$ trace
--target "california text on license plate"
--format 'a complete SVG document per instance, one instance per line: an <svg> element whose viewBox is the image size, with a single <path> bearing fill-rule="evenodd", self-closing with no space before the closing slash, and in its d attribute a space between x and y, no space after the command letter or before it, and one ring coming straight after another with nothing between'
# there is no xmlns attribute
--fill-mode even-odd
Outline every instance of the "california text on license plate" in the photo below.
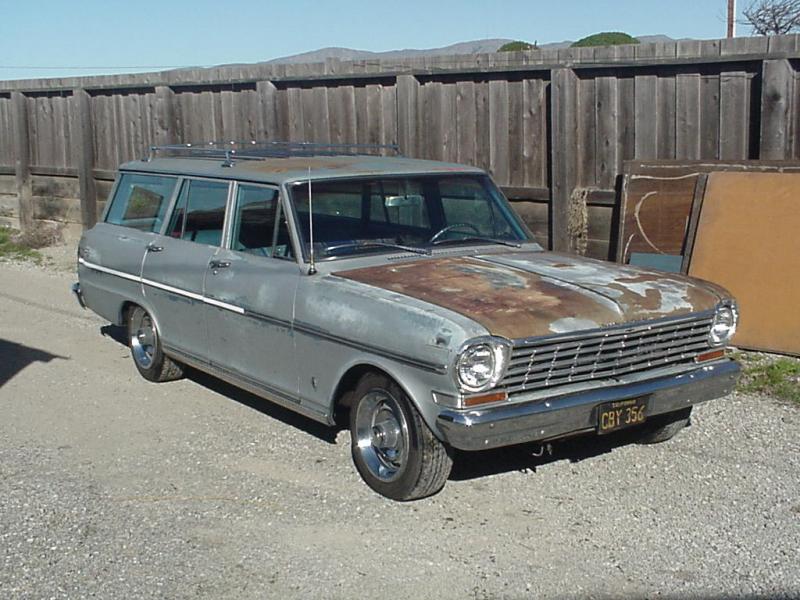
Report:
<svg viewBox="0 0 800 600"><path fill-rule="evenodd" d="M598 434L604 434L619 430L628 427L638 425L644 422L646 418L646 397L635 398L610 402L602 404L598 406L598 417L597 428Z"/></svg>

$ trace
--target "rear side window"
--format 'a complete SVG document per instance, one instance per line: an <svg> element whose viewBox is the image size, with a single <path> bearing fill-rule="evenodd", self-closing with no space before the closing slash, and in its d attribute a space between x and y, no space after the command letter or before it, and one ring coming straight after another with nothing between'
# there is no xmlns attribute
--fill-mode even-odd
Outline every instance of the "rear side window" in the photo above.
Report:
<svg viewBox="0 0 800 600"><path fill-rule="evenodd" d="M177 178L151 175L127 173L121 176L117 189L106 217L106 222L136 229L147 232L159 231L175 187L177 182Z"/></svg>
<svg viewBox="0 0 800 600"><path fill-rule="evenodd" d="M225 182L198 180L186 180L183 185L173 213L167 235L177 238L218 247L221 243L229 184Z"/></svg>

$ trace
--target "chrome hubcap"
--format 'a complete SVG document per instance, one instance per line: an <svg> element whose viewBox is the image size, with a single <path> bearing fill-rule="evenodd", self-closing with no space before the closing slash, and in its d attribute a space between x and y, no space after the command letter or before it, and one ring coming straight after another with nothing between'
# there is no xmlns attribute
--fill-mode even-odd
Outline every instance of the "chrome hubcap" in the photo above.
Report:
<svg viewBox="0 0 800 600"><path fill-rule="evenodd" d="M356 416L356 441L358 452L371 473L380 480L387 482L397 479L402 473L408 458L408 427L403 413L397 401L384 390L376 390L365 395L358 404Z"/></svg>
<svg viewBox="0 0 800 600"><path fill-rule="evenodd" d="M147 313L141 310L137 310L134 315L131 322L130 339L130 344L134 358L139 365L144 368L149 368L152 364L157 343L157 335L151 319Z"/></svg>

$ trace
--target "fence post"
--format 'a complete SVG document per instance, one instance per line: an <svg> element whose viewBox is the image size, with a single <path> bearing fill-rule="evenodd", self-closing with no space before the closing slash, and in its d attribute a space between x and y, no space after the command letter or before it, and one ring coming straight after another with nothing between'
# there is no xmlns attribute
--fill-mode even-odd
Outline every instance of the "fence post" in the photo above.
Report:
<svg viewBox="0 0 800 600"><path fill-rule="evenodd" d="M32 188L30 168L30 145L28 125L27 99L23 93L14 90L11 94L13 116L15 161L15 179L18 202L18 213L21 231L28 230L33 224Z"/></svg>
<svg viewBox="0 0 800 600"><path fill-rule="evenodd" d="M558 68L551 71L551 116L552 120L550 145L552 169L552 177L550 211L550 237L552 249L558 251L569 251L572 247L568 229L573 191L577 183L578 162L577 141L578 114L577 116L578 78L574 70L567 68Z"/></svg>
<svg viewBox="0 0 800 600"><path fill-rule="evenodd" d="M155 141L157 145L167 145L179 142L177 117L174 102L174 91L168 86L155 86L156 103L155 101L156 113L156 120Z"/></svg>
<svg viewBox="0 0 800 600"><path fill-rule="evenodd" d="M72 162L76 165L79 181L81 216L84 229L91 228L97 221L96 183L94 177L94 169L95 163L93 127L91 113L91 98L86 90L78 88L73 91L73 113L72 130L73 134L72 155Z"/></svg>
<svg viewBox="0 0 800 600"><path fill-rule="evenodd" d="M790 135L791 129L790 125L794 79L793 70L788 60L784 59L764 60L762 64L761 121L760 154L760 159L789 159L791 142Z"/></svg>
<svg viewBox="0 0 800 600"><path fill-rule="evenodd" d="M402 153L408 156L417 156L419 152L417 134L418 121L419 116L418 107L418 96L420 85L419 80L413 75L398 75L396 83L397 95L397 124L398 144Z"/></svg>

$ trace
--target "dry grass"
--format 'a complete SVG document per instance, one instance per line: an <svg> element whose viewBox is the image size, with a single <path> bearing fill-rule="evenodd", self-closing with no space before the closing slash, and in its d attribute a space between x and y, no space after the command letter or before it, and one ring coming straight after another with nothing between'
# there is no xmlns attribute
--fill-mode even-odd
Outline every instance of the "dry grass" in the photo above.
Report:
<svg viewBox="0 0 800 600"><path fill-rule="evenodd" d="M31 228L24 231L14 233L11 237L12 242L23 248L34 250L52 246L63 242L63 225L39 222L37 222Z"/></svg>

